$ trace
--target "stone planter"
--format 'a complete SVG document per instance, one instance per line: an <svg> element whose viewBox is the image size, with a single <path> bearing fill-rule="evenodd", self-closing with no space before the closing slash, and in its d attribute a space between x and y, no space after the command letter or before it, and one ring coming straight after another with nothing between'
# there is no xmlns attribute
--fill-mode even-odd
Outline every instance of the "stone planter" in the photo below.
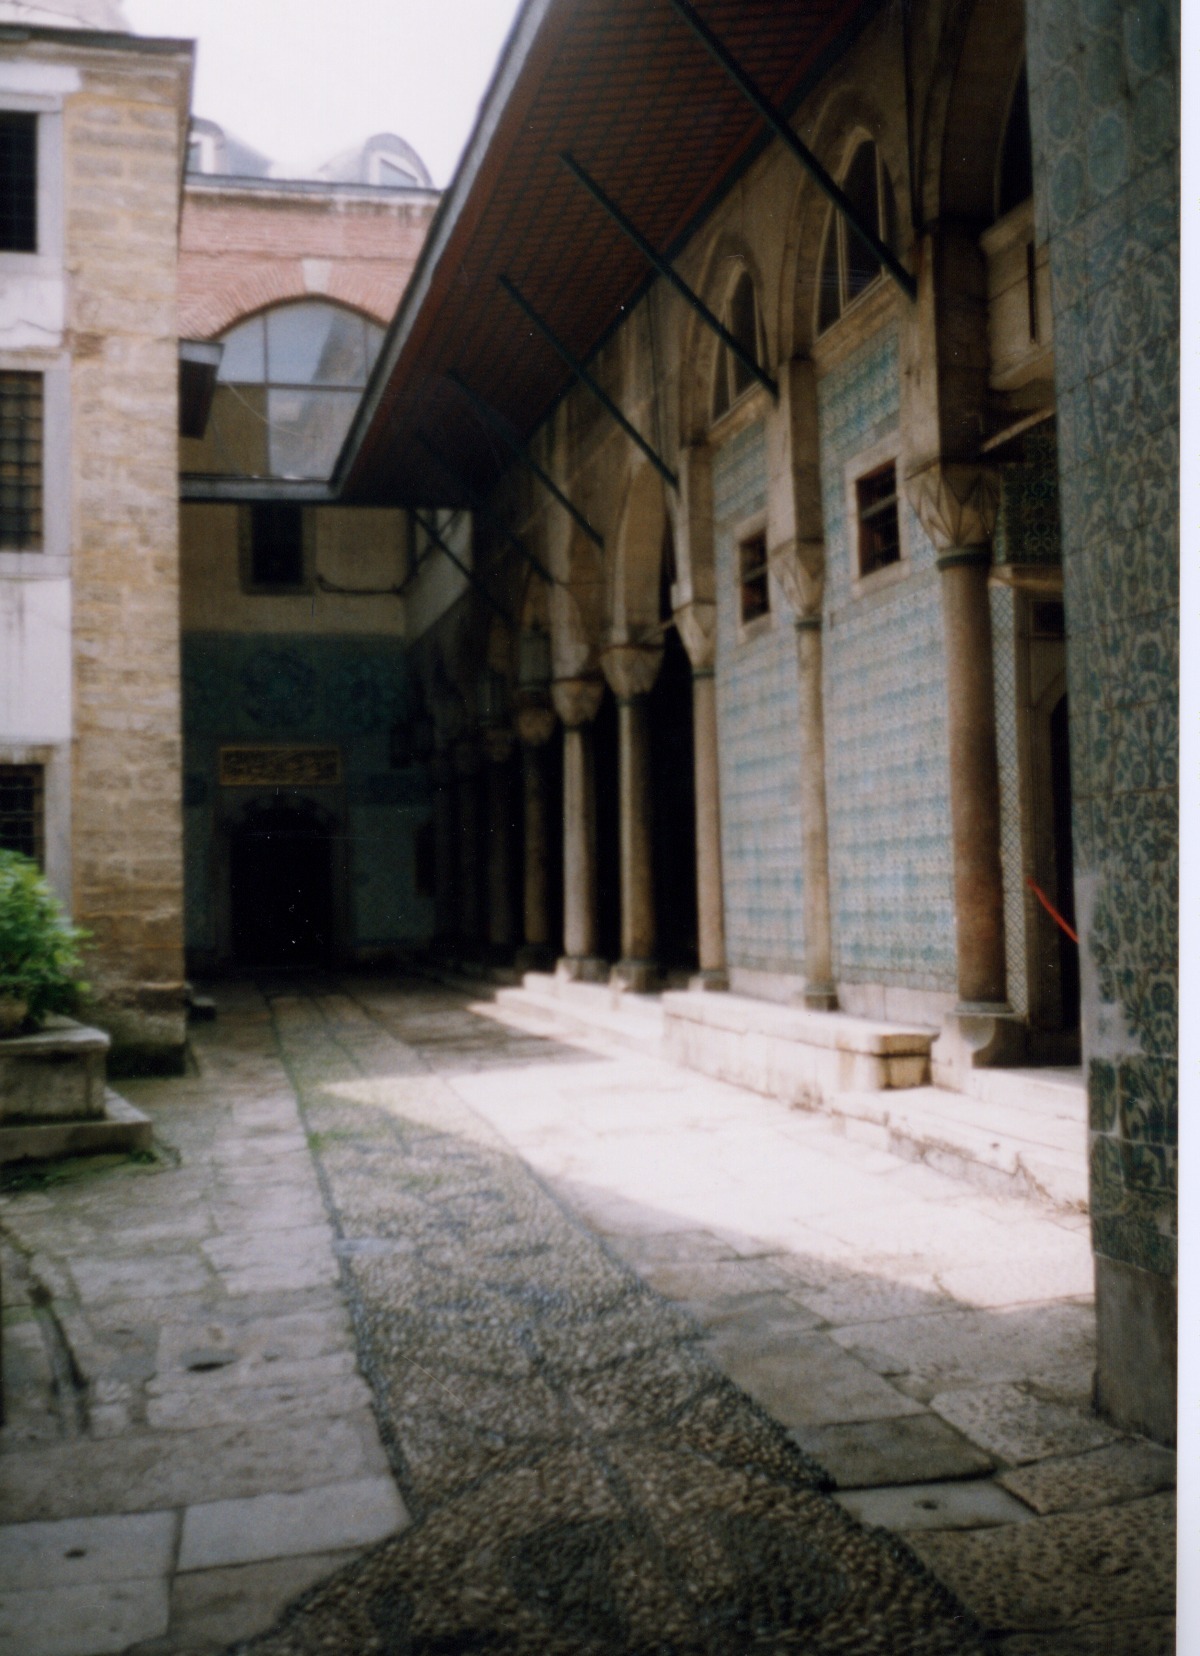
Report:
<svg viewBox="0 0 1200 1656"><path fill-rule="evenodd" d="M0 1163L86 1153L150 1149L152 1134L151 1121L108 1088L105 1075L109 1036L63 1017L50 1017L38 1032L0 1039Z"/></svg>

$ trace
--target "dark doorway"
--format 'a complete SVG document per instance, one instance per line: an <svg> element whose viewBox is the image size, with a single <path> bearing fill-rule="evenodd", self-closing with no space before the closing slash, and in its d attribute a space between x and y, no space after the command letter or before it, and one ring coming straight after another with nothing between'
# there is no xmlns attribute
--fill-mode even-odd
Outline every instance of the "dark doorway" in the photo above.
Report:
<svg viewBox="0 0 1200 1656"><path fill-rule="evenodd" d="M694 972L698 964L692 668L678 631L672 626L665 631L662 665L649 698L652 807L654 830L654 881L660 962L664 970Z"/></svg>
<svg viewBox="0 0 1200 1656"><path fill-rule="evenodd" d="M332 965L333 905L332 845L329 833L309 810L293 805L278 805L256 814L234 832L231 843L231 928L234 959L242 966L278 968Z"/></svg>
<svg viewBox="0 0 1200 1656"><path fill-rule="evenodd" d="M1063 695L1053 709L1050 720L1050 745L1055 876L1058 910L1074 931L1076 927L1074 896L1068 697ZM1078 946L1056 926L1059 946L1062 1028L1071 1031L1080 1025L1080 979Z"/></svg>

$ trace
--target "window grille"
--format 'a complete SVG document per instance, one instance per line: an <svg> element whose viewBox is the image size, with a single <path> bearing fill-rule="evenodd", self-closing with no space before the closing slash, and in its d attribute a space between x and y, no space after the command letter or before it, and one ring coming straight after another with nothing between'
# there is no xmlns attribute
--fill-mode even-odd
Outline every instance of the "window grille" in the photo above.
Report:
<svg viewBox="0 0 1200 1656"><path fill-rule="evenodd" d="M10 111L0 111L0 251L30 253L37 252L37 115Z"/></svg>
<svg viewBox="0 0 1200 1656"><path fill-rule="evenodd" d="M741 622L745 625L768 613L770 609L769 572L766 537L765 532L758 532L740 541L738 550Z"/></svg>
<svg viewBox="0 0 1200 1656"><path fill-rule="evenodd" d="M0 765L0 848L19 852L35 860L41 866L43 859L42 812L42 771L40 766L22 766Z"/></svg>
<svg viewBox="0 0 1200 1656"><path fill-rule="evenodd" d="M873 250L841 213L831 207L819 266L817 308L817 333L831 326L851 303L875 284L883 270ZM895 197L891 179L873 140L864 140L855 151L841 184L844 192L856 209L859 217L885 244L893 241L897 219Z"/></svg>
<svg viewBox="0 0 1200 1656"><path fill-rule="evenodd" d="M859 573L863 577L900 560L901 554L896 469L894 461L856 480L859 532Z"/></svg>
<svg viewBox="0 0 1200 1656"><path fill-rule="evenodd" d="M43 380L39 373L0 371L0 550L41 550L43 529L42 512Z"/></svg>

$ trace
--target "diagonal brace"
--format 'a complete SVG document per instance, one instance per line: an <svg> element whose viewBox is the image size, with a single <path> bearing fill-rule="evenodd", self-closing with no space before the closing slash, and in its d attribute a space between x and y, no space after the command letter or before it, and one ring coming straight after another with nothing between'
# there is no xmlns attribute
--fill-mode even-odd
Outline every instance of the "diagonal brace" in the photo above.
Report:
<svg viewBox="0 0 1200 1656"><path fill-rule="evenodd" d="M642 451L661 476L675 489L679 488L678 478L583 365L553 331L506 276L501 276L497 279L502 287L580 381L591 390L616 422Z"/></svg>
<svg viewBox="0 0 1200 1656"><path fill-rule="evenodd" d="M872 251L909 299L916 300L917 288L914 278L884 241L862 221L854 205L796 133L789 123L740 65L687 0L669 0L676 11L777 136L793 153L810 174L818 186Z"/></svg>
<svg viewBox="0 0 1200 1656"><path fill-rule="evenodd" d="M529 551L520 538L489 509L481 498L439 449L422 431L417 430L417 440L447 475L451 478L466 497L471 511L481 519L491 524L548 585L554 585L554 578L541 562Z"/></svg>
<svg viewBox="0 0 1200 1656"><path fill-rule="evenodd" d="M425 519L420 513L412 508L412 516L433 542L450 560L480 593L489 606L512 631L516 630L514 622L508 613L494 597L488 588L467 564L460 558L439 533L434 523Z"/></svg>
<svg viewBox="0 0 1200 1656"><path fill-rule="evenodd" d="M773 399L778 400L778 387L773 378L761 367L756 358L724 325L674 269L668 261L658 253L604 191L568 152L559 157L568 169L664 279L668 281L754 378L767 389Z"/></svg>
<svg viewBox="0 0 1200 1656"><path fill-rule="evenodd" d="M554 478L530 454L527 447L510 430L506 421L479 396L454 370L449 370L448 377L462 392L517 458L527 466L601 551L604 546L603 538L599 533L559 487Z"/></svg>

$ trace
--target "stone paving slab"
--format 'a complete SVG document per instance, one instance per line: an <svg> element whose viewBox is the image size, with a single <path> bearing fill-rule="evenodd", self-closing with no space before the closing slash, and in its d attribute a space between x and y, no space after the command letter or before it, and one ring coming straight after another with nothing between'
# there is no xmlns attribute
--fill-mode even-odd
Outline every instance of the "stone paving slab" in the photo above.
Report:
<svg viewBox="0 0 1200 1656"><path fill-rule="evenodd" d="M408 1517L390 1476L307 1488L290 1494L275 1493L188 1507L184 1514L178 1566L180 1572L267 1561L307 1553L322 1553L371 1544L407 1526Z"/></svg>
<svg viewBox="0 0 1200 1656"><path fill-rule="evenodd" d="M109 1656L165 1634L169 1621L169 1601L166 1577L153 1580L140 1579L18 1592L0 1591L0 1656Z"/></svg>
<svg viewBox="0 0 1200 1656"><path fill-rule="evenodd" d="M993 1471L995 1459L932 1413L916 1413L907 1417L796 1429L792 1434L798 1443L830 1472L840 1490L910 1484L932 1479L974 1478Z"/></svg>
<svg viewBox="0 0 1200 1656"><path fill-rule="evenodd" d="M1101 1508L1175 1487L1176 1459L1174 1453L1140 1439L1128 1439L1081 1455L1049 1458L1038 1463L1016 1467L1001 1473L998 1481L1040 1515L1059 1511Z"/></svg>
<svg viewBox="0 0 1200 1656"><path fill-rule="evenodd" d="M165 1577L170 1570L177 1539L178 1519L175 1512L166 1511L0 1526L0 1581L6 1591L56 1590L107 1582Z"/></svg>
<svg viewBox="0 0 1200 1656"><path fill-rule="evenodd" d="M197 1031L198 1075L130 1086L180 1161L0 1200L53 1306L52 1324L19 1281L6 1297L6 1348L19 1380L20 1421L0 1435L0 1508L17 1531L65 1521L191 1521L188 1559L207 1566L124 1579L116 1552L102 1592L65 1580L59 1621L19 1604L26 1656L61 1647L114 1656L105 1617L137 1622L127 1656L216 1656L232 1640L271 1656L670 1651L676 1656L786 1650L920 1656L978 1650L973 1616L1004 1656L1139 1656L1168 1649L1172 1456L1110 1432L1087 1406L1090 1256L1080 1221L993 1197L809 1115L634 1052L445 993L382 979L219 989L220 1018ZM50 1389L47 1353L59 1340L87 1383L68 1421ZM1143 1568L1133 1525L1157 1537L1158 1571L1139 1600L1125 1580ZM370 1511L345 1486L376 1492L379 1543L350 1527ZM180 1279L149 1284L144 1269L162 1262ZM1066 1584L1045 1620L1053 1572ZM95 1596L95 1627L72 1594Z"/></svg>
<svg viewBox="0 0 1200 1656"><path fill-rule="evenodd" d="M837 1495L840 1504L862 1523L898 1532L971 1529L1025 1523L1033 1518L1028 1508L989 1479L926 1483L856 1491Z"/></svg>

